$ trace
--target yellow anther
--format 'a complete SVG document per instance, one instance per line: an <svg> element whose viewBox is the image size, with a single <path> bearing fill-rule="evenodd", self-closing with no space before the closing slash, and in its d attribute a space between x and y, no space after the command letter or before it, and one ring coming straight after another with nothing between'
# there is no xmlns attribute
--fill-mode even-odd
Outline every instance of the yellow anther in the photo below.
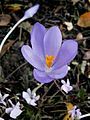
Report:
<svg viewBox="0 0 90 120"><path fill-rule="evenodd" d="M50 56L46 55L46 65L50 68L52 65L54 60L54 56Z"/></svg>

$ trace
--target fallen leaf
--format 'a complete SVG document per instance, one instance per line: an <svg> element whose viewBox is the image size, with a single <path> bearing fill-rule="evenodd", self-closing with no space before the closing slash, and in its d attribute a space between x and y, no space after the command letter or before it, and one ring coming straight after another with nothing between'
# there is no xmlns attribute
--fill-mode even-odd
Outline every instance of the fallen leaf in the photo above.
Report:
<svg viewBox="0 0 90 120"><path fill-rule="evenodd" d="M69 113L68 112L69 111L72 109L74 108L72 107L74 107L72 103L69 103L65 102L67 108L67 113L64 118L63 120L72 120L72 119Z"/></svg>
<svg viewBox="0 0 90 120"><path fill-rule="evenodd" d="M85 53L83 59L88 60L90 59L90 50L86 52Z"/></svg>
<svg viewBox="0 0 90 120"><path fill-rule="evenodd" d="M0 14L0 26L6 26L10 23L11 17L10 15L6 14Z"/></svg>
<svg viewBox="0 0 90 120"><path fill-rule="evenodd" d="M70 115L71 114L66 114L63 120L72 120L72 119Z"/></svg>
<svg viewBox="0 0 90 120"><path fill-rule="evenodd" d="M2 49L0 56L0 58L8 51L15 41L13 40L9 40L8 43L5 44Z"/></svg>
<svg viewBox="0 0 90 120"><path fill-rule="evenodd" d="M20 24L19 27L22 28L27 31L30 32L32 28L32 25L28 22L24 22Z"/></svg>
<svg viewBox="0 0 90 120"><path fill-rule="evenodd" d="M82 33L78 33L76 37L76 40L81 41L79 40L83 40L83 36Z"/></svg>
<svg viewBox="0 0 90 120"><path fill-rule="evenodd" d="M79 0L72 0L74 6L77 2L81 1Z"/></svg>
<svg viewBox="0 0 90 120"><path fill-rule="evenodd" d="M79 19L77 23L78 26L83 27L90 27L90 12L85 12L87 13L82 14Z"/></svg>
<svg viewBox="0 0 90 120"><path fill-rule="evenodd" d="M18 4L7 4L6 6L8 10L10 10L14 12L21 10L21 7L24 5Z"/></svg>
<svg viewBox="0 0 90 120"><path fill-rule="evenodd" d="M71 111L69 110L73 109L73 107L74 107L72 103L65 103L67 108L67 111Z"/></svg>

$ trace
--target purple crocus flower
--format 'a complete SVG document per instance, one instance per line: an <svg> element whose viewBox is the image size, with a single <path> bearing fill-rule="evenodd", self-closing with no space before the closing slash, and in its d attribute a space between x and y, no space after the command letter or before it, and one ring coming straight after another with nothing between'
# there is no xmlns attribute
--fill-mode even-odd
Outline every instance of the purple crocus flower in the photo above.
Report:
<svg viewBox="0 0 90 120"><path fill-rule="evenodd" d="M62 36L60 31L58 27L58 26L51 27L49 30L45 30L47 29L42 25L40 23L36 23L33 27L31 34L31 41L32 48L28 45L23 45L21 49L21 51L25 59L35 68L33 72L34 78L38 81L42 83L48 83L54 80L55 79L60 79L66 76L68 72L68 63L70 63L72 59L73 60L77 53L78 45L76 41L72 40L65 40L62 44Z"/></svg>

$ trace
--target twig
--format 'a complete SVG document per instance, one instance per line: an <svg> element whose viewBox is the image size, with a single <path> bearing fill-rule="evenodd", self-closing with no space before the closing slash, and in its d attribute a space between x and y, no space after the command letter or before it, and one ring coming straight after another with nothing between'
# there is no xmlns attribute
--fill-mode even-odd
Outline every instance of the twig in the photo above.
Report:
<svg viewBox="0 0 90 120"><path fill-rule="evenodd" d="M4 79L7 79L12 76L15 72L28 63L26 62L21 65L10 74Z"/></svg>

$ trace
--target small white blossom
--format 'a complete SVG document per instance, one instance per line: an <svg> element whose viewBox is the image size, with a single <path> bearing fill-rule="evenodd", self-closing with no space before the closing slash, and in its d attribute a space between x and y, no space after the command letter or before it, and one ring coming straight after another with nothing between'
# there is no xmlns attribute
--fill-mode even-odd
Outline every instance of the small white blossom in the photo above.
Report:
<svg viewBox="0 0 90 120"><path fill-rule="evenodd" d="M4 119L0 117L0 120L4 120Z"/></svg>
<svg viewBox="0 0 90 120"><path fill-rule="evenodd" d="M71 116L72 120L76 119L74 118L79 119L81 115L80 109L77 109L77 106L74 106L73 109L68 112Z"/></svg>
<svg viewBox="0 0 90 120"><path fill-rule="evenodd" d="M73 29L73 24L70 22L65 22L63 23L67 26L67 30L70 31Z"/></svg>
<svg viewBox="0 0 90 120"><path fill-rule="evenodd" d="M65 91L67 93L73 89L73 88L74 87L70 86L70 82L68 78L66 83L64 80L61 80L61 83L64 85L61 86L61 90Z"/></svg>
<svg viewBox="0 0 90 120"><path fill-rule="evenodd" d="M2 104L6 106L6 102L4 101L9 95L10 94L5 94L3 97L0 91L0 104Z"/></svg>
<svg viewBox="0 0 90 120"><path fill-rule="evenodd" d="M29 87L27 90L27 92L23 91L22 94L23 97L29 105L36 106L36 104L37 106L36 101L39 100L40 96L38 96L40 95L36 96L36 93L31 91Z"/></svg>
<svg viewBox="0 0 90 120"><path fill-rule="evenodd" d="M10 103L12 107L6 108L5 112L8 114L10 114L10 117L16 119L22 112L22 110L20 108L20 103L18 101L16 105L13 104L11 100L9 100Z"/></svg>

